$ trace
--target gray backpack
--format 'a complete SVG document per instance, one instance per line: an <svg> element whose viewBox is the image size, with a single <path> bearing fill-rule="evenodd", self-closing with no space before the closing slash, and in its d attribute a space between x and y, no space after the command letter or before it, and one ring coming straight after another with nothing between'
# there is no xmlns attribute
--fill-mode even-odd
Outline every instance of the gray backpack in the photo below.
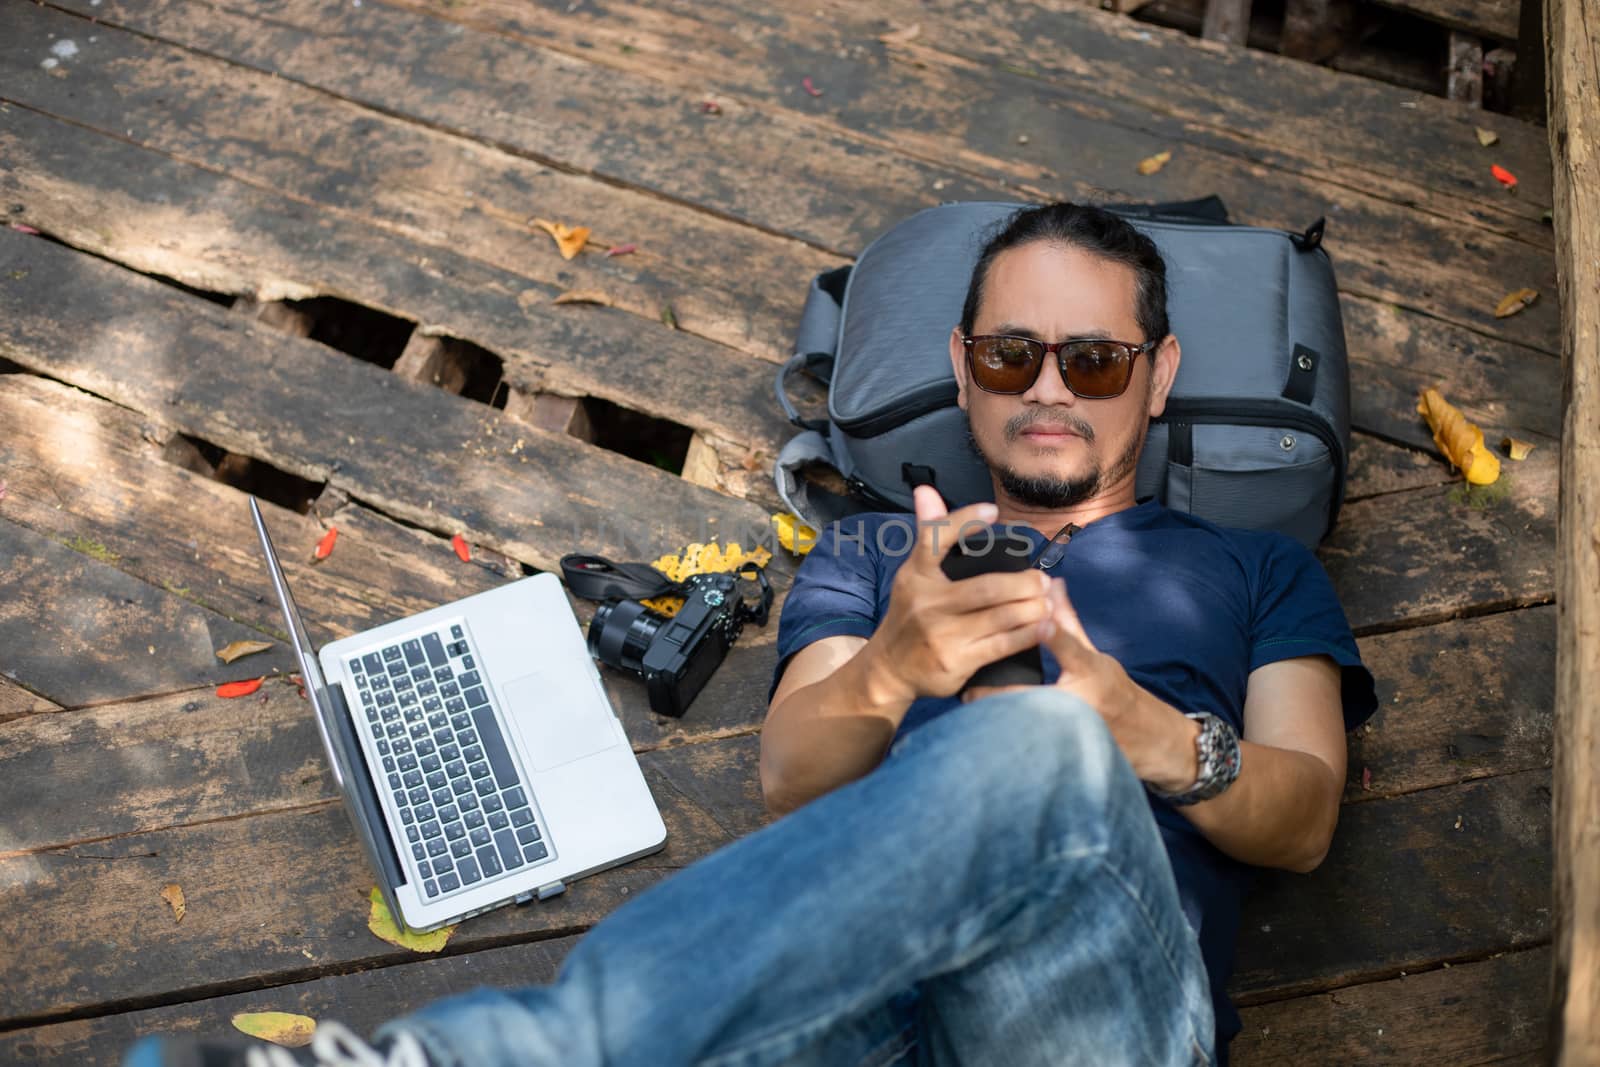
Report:
<svg viewBox="0 0 1600 1067"><path fill-rule="evenodd" d="M1167 262L1171 327L1182 343L1183 359L1164 414L1153 422L1137 470L1136 493L1225 526L1278 530L1313 548L1331 529L1342 501L1349 444L1349 387L1345 340L1331 262L1321 247L1322 219L1302 234L1229 224L1220 200L1177 205L1111 208L1153 239ZM801 432L781 450L774 472L779 494L789 508L815 528L856 510L910 510L911 493L901 474L905 461L934 467L940 490L952 508L994 498L988 471L969 447L946 344L983 243L1023 204L953 203L925 210L890 229L868 246L853 266L822 273L813 281L801 319L795 353L777 375L778 401ZM827 419L803 419L787 394L789 376L804 371L828 384ZM818 461L841 472L852 496L843 498L802 481L799 469Z"/></svg>

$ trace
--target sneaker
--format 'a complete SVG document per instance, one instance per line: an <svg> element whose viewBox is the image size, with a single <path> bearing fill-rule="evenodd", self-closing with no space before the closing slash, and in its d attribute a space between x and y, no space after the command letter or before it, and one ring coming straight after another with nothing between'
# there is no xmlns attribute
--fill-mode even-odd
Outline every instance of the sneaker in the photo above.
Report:
<svg viewBox="0 0 1600 1067"><path fill-rule="evenodd" d="M318 1023L308 1047L291 1049L268 1043L241 1039L206 1039L181 1036L150 1036L138 1042L126 1055L122 1067L433 1067L417 1038L407 1032L372 1046L336 1021Z"/></svg>

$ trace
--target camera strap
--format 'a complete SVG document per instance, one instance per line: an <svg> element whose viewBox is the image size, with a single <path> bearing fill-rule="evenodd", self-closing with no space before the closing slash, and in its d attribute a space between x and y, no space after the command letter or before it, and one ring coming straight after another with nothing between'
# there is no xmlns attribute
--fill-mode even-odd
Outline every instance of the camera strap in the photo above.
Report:
<svg viewBox="0 0 1600 1067"><path fill-rule="evenodd" d="M643 600L664 596L683 596L686 588L647 563L616 563L599 556L580 554L567 554L559 560L566 586L574 594L589 600L602 601L618 599Z"/></svg>

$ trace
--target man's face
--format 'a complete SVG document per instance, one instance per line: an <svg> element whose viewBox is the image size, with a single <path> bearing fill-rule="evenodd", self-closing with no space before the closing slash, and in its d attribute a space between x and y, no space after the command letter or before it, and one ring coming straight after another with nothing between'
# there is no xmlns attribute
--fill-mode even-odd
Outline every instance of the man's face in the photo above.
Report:
<svg viewBox="0 0 1600 1067"><path fill-rule="evenodd" d="M1092 499L1133 480L1149 419L1162 411L1180 358L1176 340L1169 337L1152 358L1139 355L1127 390L1115 399L1083 400L1073 394L1062 379L1055 356L1048 356L1034 384L1022 395L991 394L972 384L958 327L949 345L959 388L958 404L967 412L973 445L1007 494L1020 503L1037 508L1060 509ZM1012 334L1053 342L1071 338L1102 338L1138 344L1146 341L1136 319L1136 277L1133 269L1054 242L1037 241L1002 252L992 261L972 334Z"/></svg>

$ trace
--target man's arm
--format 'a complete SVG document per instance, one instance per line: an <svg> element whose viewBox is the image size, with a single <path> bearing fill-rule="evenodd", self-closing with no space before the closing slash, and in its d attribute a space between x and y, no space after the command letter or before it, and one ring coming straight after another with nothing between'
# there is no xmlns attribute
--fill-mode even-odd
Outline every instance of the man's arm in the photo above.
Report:
<svg viewBox="0 0 1600 1067"><path fill-rule="evenodd" d="M1281 660L1252 670L1247 685L1239 775L1227 790L1208 801L1177 807L1218 849L1243 862L1306 873L1318 866L1328 850L1337 819L1346 766L1340 671L1331 658L1318 655ZM1041 633L1063 668L1056 685L1082 698L1099 712L1139 778L1165 791L1181 791L1197 779L1196 722L1134 682L1116 660L1094 648L1059 582L1051 591L1053 614Z"/></svg>
<svg viewBox="0 0 1600 1067"><path fill-rule="evenodd" d="M1340 670L1329 657L1313 656L1280 661L1259 667L1249 675L1239 776L1226 791L1209 800L1178 808L1217 848L1242 862L1308 873L1321 863L1330 845L1338 817L1346 773L1347 750L1340 696ZM1186 718L1179 746L1186 745L1193 781L1195 754L1193 738L1199 726Z"/></svg>
<svg viewBox="0 0 1600 1067"><path fill-rule="evenodd" d="M885 683L875 667L875 651L867 651L868 639L837 635L808 645L793 655L774 694L761 735L760 777L767 808L775 815L785 814L811 799L868 773L882 760L911 702Z"/></svg>

